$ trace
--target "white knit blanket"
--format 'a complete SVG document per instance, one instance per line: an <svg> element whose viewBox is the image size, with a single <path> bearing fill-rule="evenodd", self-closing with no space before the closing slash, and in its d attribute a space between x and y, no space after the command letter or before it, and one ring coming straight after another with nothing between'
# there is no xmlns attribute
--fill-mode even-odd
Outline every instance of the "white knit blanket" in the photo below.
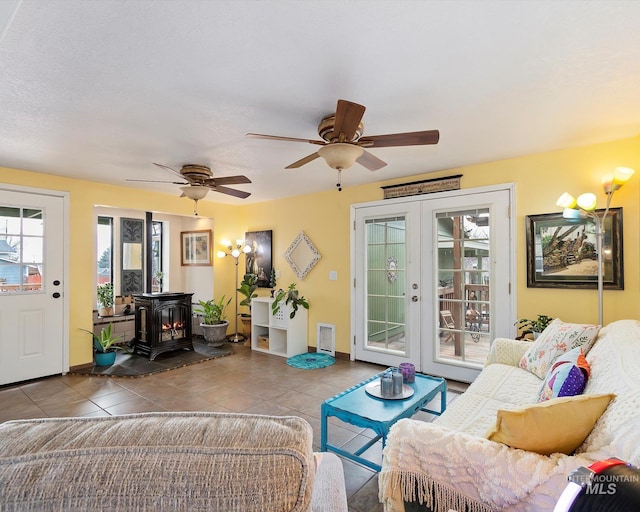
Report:
<svg viewBox="0 0 640 512"><path fill-rule="evenodd" d="M593 370L585 393L613 392L618 396L609 406L590 435L574 455L555 454L547 456L512 448L486 439L485 434L494 423L497 409L511 409L536 402L541 380L516 366L526 345L510 340L495 340L488 364L479 377L462 396L456 399L442 416L432 424L409 419L399 421L391 429L383 455L383 466L379 478L380 498L387 512L404 511L403 500L425 503L436 512L446 512L450 509L486 512L497 510L528 511L552 510L567 481L567 475L574 469L597 460L615 456L635 465L640 464L640 321L624 320L613 323L601 330L598 340L587 356Z"/></svg>

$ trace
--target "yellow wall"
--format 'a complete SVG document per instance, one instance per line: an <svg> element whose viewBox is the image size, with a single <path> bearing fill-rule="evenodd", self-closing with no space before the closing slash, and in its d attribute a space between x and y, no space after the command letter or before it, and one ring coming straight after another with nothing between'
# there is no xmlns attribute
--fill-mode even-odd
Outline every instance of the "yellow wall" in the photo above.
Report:
<svg viewBox="0 0 640 512"><path fill-rule="evenodd" d="M530 317L540 313L576 322L597 322L597 293L593 290L526 288L525 215L559 212L554 202L564 190L572 193L593 192L598 195L598 207L604 206L605 196L601 191L600 178L620 165L631 167L638 171L627 185L615 194L612 207L623 206L625 291L605 291L605 323L624 318L640 318L640 241L640 137L607 143L522 157L419 175L404 179L354 187L348 187L348 170L343 192L331 191L261 203L232 206L202 200L199 205L200 216L214 218L214 251L220 248L220 240L227 238L234 240L246 231L273 230L273 264L281 273L277 286L284 288L294 280L311 305L309 313L309 343L315 345L317 322L336 324L336 351L350 353L349 218L351 204L382 199L380 186L462 173L462 189L511 182L516 182L517 265L517 291L518 317ZM70 252L70 365L91 362L91 346L79 328L90 329L93 308L95 231L93 208L96 204L186 215L192 213L192 203L172 195L144 192L138 190L2 168L0 180L6 183L69 191L71 199ZM323 255L317 266L300 283L282 255L299 232L304 230ZM215 296L235 294L234 267L232 259L214 260ZM338 271L338 281L329 281L330 270Z"/></svg>

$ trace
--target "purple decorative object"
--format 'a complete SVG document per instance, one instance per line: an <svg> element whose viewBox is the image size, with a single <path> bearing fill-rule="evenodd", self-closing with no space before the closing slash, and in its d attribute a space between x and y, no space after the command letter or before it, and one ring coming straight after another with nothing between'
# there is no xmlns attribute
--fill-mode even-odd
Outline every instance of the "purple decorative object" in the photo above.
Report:
<svg viewBox="0 0 640 512"><path fill-rule="evenodd" d="M415 383L415 366L411 363L400 363L399 367L401 372L402 372L403 378L404 383Z"/></svg>

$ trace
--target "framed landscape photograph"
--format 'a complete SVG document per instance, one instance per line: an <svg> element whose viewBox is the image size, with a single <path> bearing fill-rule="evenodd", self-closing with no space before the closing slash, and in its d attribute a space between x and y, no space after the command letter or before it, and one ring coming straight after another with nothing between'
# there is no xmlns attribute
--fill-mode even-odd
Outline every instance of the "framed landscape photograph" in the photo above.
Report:
<svg viewBox="0 0 640 512"><path fill-rule="evenodd" d="M212 230L198 230L196 231L187 231L181 232L181 266L212 266Z"/></svg>
<svg viewBox="0 0 640 512"><path fill-rule="evenodd" d="M527 287L564 288L597 288L598 274L596 228L594 221L588 218L575 220L565 219L561 213L532 215L526 217L527 274ZM603 256L603 283L605 289L624 290L623 267L622 208L610 208L604 223ZM604 210L596 210L595 213L602 217Z"/></svg>
<svg viewBox="0 0 640 512"><path fill-rule="evenodd" d="M245 243L251 247L251 251L246 254L246 267L245 272L257 275L257 283L258 287L269 288L269 284L272 265L272 230L245 232Z"/></svg>

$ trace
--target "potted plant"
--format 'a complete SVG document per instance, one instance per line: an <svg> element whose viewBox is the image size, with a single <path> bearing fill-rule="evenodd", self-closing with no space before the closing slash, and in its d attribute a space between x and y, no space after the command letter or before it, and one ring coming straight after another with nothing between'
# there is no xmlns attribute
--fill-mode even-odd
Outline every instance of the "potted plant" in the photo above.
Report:
<svg viewBox="0 0 640 512"><path fill-rule="evenodd" d="M283 305L291 305L291 311L289 316L292 320L295 316L300 306L308 310L309 309L309 305L306 299L300 295L295 283L291 283L287 290L278 290L275 296L274 301L272 304L272 312L274 316L277 313Z"/></svg>
<svg viewBox="0 0 640 512"><path fill-rule="evenodd" d="M269 283L269 288L271 288L271 297L274 297L275 291L275 289L277 285L276 276L276 272L275 268L272 267L270 272Z"/></svg>
<svg viewBox="0 0 640 512"><path fill-rule="evenodd" d="M528 334L532 334L533 338L536 339L541 332L553 321L553 318L546 315L538 315L536 319L532 320L524 318L518 320L514 323L521 332L521 339Z"/></svg>
<svg viewBox="0 0 640 512"><path fill-rule="evenodd" d="M112 283L105 283L97 286L97 291L98 313L100 317L113 316L114 314L114 308L113 310L114 300L113 287Z"/></svg>
<svg viewBox="0 0 640 512"><path fill-rule="evenodd" d="M226 319L226 308L232 300L230 297L226 302L224 294L217 303L214 299L206 301L199 300L199 305L193 309L196 314L202 315L202 321L200 325L203 329L203 335L208 344L212 346L221 346L226 336L227 327L229 323Z"/></svg>
<svg viewBox="0 0 640 512"><path fill-rule="evenodd" d="M115 363L116 356L116 351L121 350L129 352L125 346L114 345L124 337L120 335L115 336L112 332L112 324L110 324L105 328L101 328L100 334L96 335L94 332L83 329L81 329L92 335L93 341L93 347L95 358L95 362L96 366L109 366Z"/></svg>
<svg viewBox="0 0 640 512"><path fill-rule="evenodd" d="M241 306L245 306L249 308L249 313L241 313L239 314L243 327L243 333L249 339L251 335L251 300L259 295L255 292L258 288L256 275L251 273L246 273L243 278L237 291L245 297L239 304Z"/></svg>

